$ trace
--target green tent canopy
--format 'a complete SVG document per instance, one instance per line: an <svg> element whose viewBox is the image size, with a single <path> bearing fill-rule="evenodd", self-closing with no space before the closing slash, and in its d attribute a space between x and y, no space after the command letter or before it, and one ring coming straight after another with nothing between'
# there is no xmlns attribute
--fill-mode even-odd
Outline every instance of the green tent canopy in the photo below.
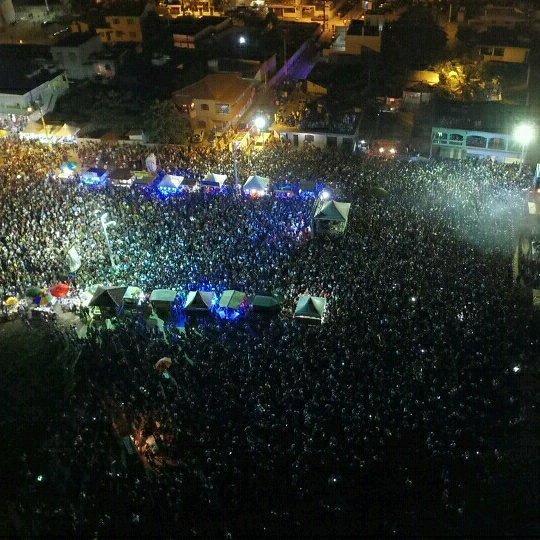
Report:
<svg viewBox="0 0 540 540"><path fill-rule="evenodd" d="M89 304L90 307L97 307L101 309L117 309L123 305L123 298L127 287L123 286L117 287L107 287L99 286L96 290Z"/></svg>
<svg viewBox="0 0 540 540"><path fill-rule="evenodd" d="M246 298L246 293L234 290L227 290L223 292L223 293L219 301L219 307L229 309L237 309L245 302Z"/></svg>
<svg viewBox="0 0 540 540"><path fill-rule="evenodd" d="M33 287L29 287L26 291L25 295L32 298L33 297L39 296L41 294L42 290L40 287L35 286Z"/></svg>
<svg viewBox="0 0 540 540"><path fill-rule="evenodd" d="M178 295L178 291L169 289L156 289L152 291L150 298L150 303L160 317L167 319L172 315L172 307Z"/></svg>
<svg viewBox="0 0 540 540"><path fill-rule="evenodd" d="M294 315L294 318L301 319L312 322L322 322L326 308L326 299L322 297L318 297L307 295L301 295L297 303Z"/></svg>
<svg viewBox="0 0 540 540"><path fill-rule="evenodd" d="M138 304L140 298L143 293L141 288L134 286L128 286L123 296L123 301L124 305L129 306L133 306Z"/></svg>
<svg viewBox="0 0 540 540"><path fill-rule="evenodd" d="M254 295L251 300L251 304L255 312L262 313L275 313L281 309L282 300L274 296L262 295Z"/></svg>
<svg viewBox="0 0 540 540"><path fill-rule="evenodd" d="M330 200L325 203L318 206L313 217L313 231L319 233L343 233L347 225L350 208L351 204L347 202L339 202L332 200Z"/></svg>

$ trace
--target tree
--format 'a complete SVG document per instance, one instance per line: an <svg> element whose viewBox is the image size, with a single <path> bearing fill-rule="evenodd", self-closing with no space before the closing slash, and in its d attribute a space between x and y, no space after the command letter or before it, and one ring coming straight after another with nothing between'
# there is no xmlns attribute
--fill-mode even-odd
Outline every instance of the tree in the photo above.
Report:
<svg viewBox="0 0 540 540"><path fill-rule="evenodd" d="M456 36L457 38L464 46L471 47L478 44L479 40L478 34L475 30L468 26L459 26Z"/></svg>
<svg viewBox="0 0 540 540"><path fill-rule="evenodd" d="M440 59L443 55L446 45L447 37L444 31L436 22L430 9L420 6L416 6L405 12L396 22L385 27L382 37L381 51L384 64L391 70L396 69L401 71L411 69L425 68L431 63Z"/></svg>
<svg viewBox="0 0 540 540"><path fill-rule="evenodd" d="M181 144L185 143L189 135L189 126L188 122L179 112L174 103L170 100L156 100L150 107L145 123L145 132L151 142L165 144Z"/></svg>

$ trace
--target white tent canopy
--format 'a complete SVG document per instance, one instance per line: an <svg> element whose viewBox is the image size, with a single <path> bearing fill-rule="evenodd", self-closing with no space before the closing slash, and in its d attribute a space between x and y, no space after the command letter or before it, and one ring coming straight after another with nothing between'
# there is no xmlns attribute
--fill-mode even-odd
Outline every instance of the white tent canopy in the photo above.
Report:
<svg viewBox="0 0 540 540"><path fill-rule="evenodd" d="M161 189L176 189L180 188L184 178L183 176L179 176L167 174L159 181L158 188Z"/></svg>
<svg viewBox="0 0 540 540"><path fill-rule="evenodd" d="M202 185L219 187L220 189L224 184L228 177L226 174L208 173L202 181Z"/></svg>
<svg viewBox="0 0 540 540"><path fill-rule="evenodd" d="M243 187L244 192L267 192L269 187L270 182L269 178L256 175L252 175L248 177L248 178Z"/></svg>

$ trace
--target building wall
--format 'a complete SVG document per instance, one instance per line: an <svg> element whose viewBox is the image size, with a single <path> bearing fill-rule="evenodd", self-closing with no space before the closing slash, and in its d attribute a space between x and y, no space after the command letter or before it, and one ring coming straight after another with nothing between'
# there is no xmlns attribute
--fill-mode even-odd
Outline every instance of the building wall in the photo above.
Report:
<svg viewBox="0 0 540 540"><path fill-rule="evenodd" d="M51 47L51 52L53 59L60 67L66 71L68 78L78 80L88 78L94 76L94 71L93 66L88 64L88 60L91 54L101 51L103 47L101 40L98 36L94 36L84 43L76 47L67 47L55 46Z"/></svg>
<svg viewBox="0 0 540 540"><path fill-rule="evenodd" d="M280 130L277 134L281 140L290 142L295 146L302 146L306 144L312 145L318 148L336 147L349 146L350 150L354 150L355 140L354 136L329 133L314 133Z"/></svg>
<svg viewBox="0 0 540 540"><path fill-rule="evenodd" d="M36 110L29 114L28 109L37 99L42 105L42 110L44 114L53 110L58 98L68 90L69 84L63 73L35 88L31 91L24 94L0 94L0 114L13 114L17 116L29 116L33 118L39 118L39 111Z"/></svg>
<svg viewBox="0 0 540 540"><path fill-rule="evenodd" d="M252 103L254 95L254 88L252 87L246 90L236 101L227 103L210 100L192 99L193 106L189 111L188 116L192 129L203 129L208 130L216 128L227 128L236 124Z"/></svg>
<svg viewBox="0 0 540 540"><path fill-rule="evenodd" d="M142 33L141 16L128 16L117 15L113 16L106 16L105 18L109 28L97 28L96 31L104 43L118 43L125 42L142 43L143 39Z"/></svg>
<svg viewBox="0 0 540 540"><path fill-rule="evenodd" d="M381 47L381 36L351 35L345 35L345 50L347 54L351 54L358 55L362 54L362 50L366 48L375 52L380 53Z"/></svg>
<svg viewBox="0 0 540 540"><path fill-rule="evenodd" d="M520 161L521 151L521 147L516 142L511 135L500 133L462 130L449 128L433 127L431 137L431 154L435 156L458 159L461 159L468 156L475 156L506 163L514 163Z"/></svg>
<svg viewBox="0 0 540 540"><path fill-rule="evenodd" d="M510 63L516 63L523 64L528 62L529 49L522 47L498 46L481 46L477 49L484 61L492 61Z"/></svg>

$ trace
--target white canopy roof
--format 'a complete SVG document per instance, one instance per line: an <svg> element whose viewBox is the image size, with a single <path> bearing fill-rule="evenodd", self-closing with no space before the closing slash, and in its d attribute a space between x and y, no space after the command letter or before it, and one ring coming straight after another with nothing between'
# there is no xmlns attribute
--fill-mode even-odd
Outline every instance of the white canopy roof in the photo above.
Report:
<svg viewBox="0 0 540 540"><path fill-rule="evenodd" d="M202 181L202 184L207 185L213 185L217 186L222 187L227 179L228 176L225 174L212 173L208 173L204 178Z"/></svg>
<svg viewBox="0 0 540 540"><path fill-rule="evenodd" d="M256 190L259 191L267 191L270 183L270 179L269 178L256 175L250 175L242 188L246 191Z"/></svg>
<svg viewBox="0 0 540 540"><path fill-rule="evenodd" d="M348 216L350 209L351 204L346 202L338 202L331 200L326 202L323 206L318 209L315 214L314 219L319 220L343 222L347 222Z"/></svg>
<svg viewBox="0 0 540 540"><path fill-rule="evenodd" d="M178 189L181 185L183 181L184 177L183 176L179 176L167 174L160 180L158 187L161 188Z"/></svg>

